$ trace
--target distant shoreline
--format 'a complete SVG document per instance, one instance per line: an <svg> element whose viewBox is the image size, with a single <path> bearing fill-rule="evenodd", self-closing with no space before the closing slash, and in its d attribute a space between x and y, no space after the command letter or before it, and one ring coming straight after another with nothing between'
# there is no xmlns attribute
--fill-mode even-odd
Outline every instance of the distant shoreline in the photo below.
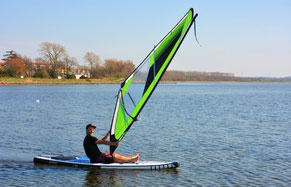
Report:
<svg viewBox="0 0 291 187"><path fill-rule="evenodd" d="M23 78L25 79L17 78L6 78L1 77L0 80L0 86L18 86L39 85L88 85L109 84L118 84L122 83L124 79L77 79L56 79L36 78ZM281 82L261 81L251 81L247 82L235 81L162 81L160 82L165 84L182 83L291 83L291 82Z"/></svg>
<svg viewBox="0 0 291 187"><path fill-rule="evenodd" d="M16 86L39 85L81 85L100 84L119 84L124 80L122 79L57 79L37 78L10 78L4 77L6 78L0 78L0 86Z"/></svg>

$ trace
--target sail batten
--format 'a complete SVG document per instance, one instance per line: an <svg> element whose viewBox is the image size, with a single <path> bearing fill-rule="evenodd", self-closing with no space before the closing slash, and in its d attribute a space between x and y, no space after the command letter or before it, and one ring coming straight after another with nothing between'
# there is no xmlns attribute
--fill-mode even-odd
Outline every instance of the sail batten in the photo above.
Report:
<svg viewBox="0 0 291 187"><path fill-rule="evenodd" d="M111 132L110 141L114 142L117 141L121 141L122 139L135 121L137 117L155 89L181 44L192 24L197 14L193 17L194 13L192 8L185 15L174 27L154 48L147 56L137 68L129 75L121 85L118 95L114 113L111 126ZM115 146L110 146L110 152L113 153L116 148Z"/></svg>

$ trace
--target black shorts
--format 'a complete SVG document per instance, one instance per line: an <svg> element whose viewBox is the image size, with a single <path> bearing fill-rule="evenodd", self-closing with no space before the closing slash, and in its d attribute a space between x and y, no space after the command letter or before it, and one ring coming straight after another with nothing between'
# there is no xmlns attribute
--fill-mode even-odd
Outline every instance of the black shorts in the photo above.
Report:
<svg viewBox="0 0 291 187"><path fill-rule="evenodd" d="M93 163L101 163L99 162L104 163L112 163L113 161L113 155L112 155L109 153L100 153L102 154L95 159L90 159L90 162Z"/></svg>

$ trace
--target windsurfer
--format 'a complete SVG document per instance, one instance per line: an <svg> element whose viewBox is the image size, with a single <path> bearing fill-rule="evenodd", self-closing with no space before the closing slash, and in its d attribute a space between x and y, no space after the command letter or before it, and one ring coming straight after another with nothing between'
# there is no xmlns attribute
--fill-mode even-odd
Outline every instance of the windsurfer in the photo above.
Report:
<svg viewBox="0 0 291 187"><path fill-rule="evenodd" d="M109 139L110 131L101 139L97 139L97 138L93 136L96 126L92 124L88 124L86 127L86 136L83 142L84 149L86 154L90 159L90 162L93 163L101 162L110 163L114 162L117 163L132 163L130 162L136 163L139 159L139 153L136 155L132 157L127 157L114 153L112 155L109 153L102 153L99 149L97 145L97 144L101 144L110 146L119 146L120 142L111 142L107 141L108 137Z"/></svg>

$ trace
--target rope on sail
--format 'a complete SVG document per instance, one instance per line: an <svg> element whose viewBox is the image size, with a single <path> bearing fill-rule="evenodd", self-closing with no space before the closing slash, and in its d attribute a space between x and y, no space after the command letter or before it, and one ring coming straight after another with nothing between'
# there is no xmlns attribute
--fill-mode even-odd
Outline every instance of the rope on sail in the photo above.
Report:
<svg viewBox="0 0 291 187"><path fill-rule="evenodd" d="M197 14L196 13L193 19L194 21L194 34L196 41L200 46L201 47L202 47L198 40L197 36L196 25L196 19L195 18L199 15Z"/></svg>

